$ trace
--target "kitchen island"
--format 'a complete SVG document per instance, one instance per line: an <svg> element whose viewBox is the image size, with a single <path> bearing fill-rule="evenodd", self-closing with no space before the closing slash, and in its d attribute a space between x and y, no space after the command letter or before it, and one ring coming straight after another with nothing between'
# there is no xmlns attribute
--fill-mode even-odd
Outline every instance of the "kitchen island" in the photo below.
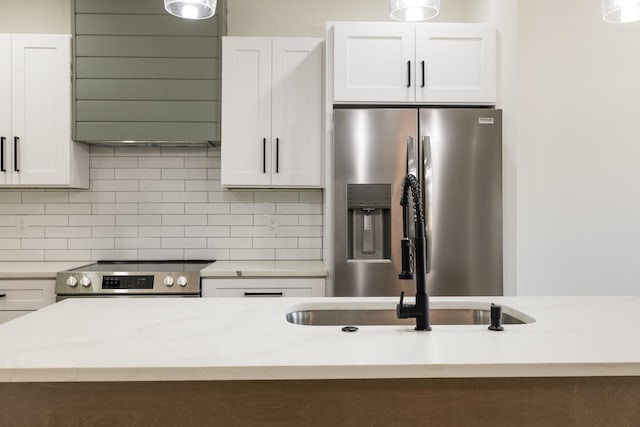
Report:
<svg viewBox="0 0 640 427"><path fill-rule="evenodd" d="M437 325L432 332L417 332L410 326L360 326L356 333L343 333L340 326L309 326L287 323L286 313L310 305L394 308L396 298L256 299L116 299L66 300L0 326L0 425L41 425L43 417L53 417L60 425L87 424L117 420L114 424L199 425L328 425L396 425L430 421L444 425L462 425L471 418L476 425L550 425L635 425L640 408L640 340L636 339L640 316L640 297L556 297L550 298L504 297L432 298L432 306L501 303L508 310L524 313L535 322L505 326L505 332L488 332L486 325Z"/></svg>

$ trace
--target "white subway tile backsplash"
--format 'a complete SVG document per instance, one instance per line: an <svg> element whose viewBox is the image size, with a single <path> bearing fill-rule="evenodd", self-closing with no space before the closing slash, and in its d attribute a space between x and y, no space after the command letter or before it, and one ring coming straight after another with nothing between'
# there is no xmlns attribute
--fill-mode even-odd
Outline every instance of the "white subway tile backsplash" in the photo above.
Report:
<svg viewBox="0 0 640 427"><path fill-rule="evenodd" d="M58 215L65 214L80 214L87 215L92 213L91 204L81 204L59 203L47 203L45 206L45 213Z"/></svg>
<svg viewBox="0 0 640 427"><path fill-rule="evenodd" d="M294 250L290 249L276 249L276 260L312 260L321 259L322 254L320 249L298 249Z"/></svg>
<svg viewBox="0 0 640 427"><path fill-rule="evenodd" d="M174 180L178 179L183 180L201 180L207 178L207 173L206 169L162 169L161 178L164 180Z"/></svg>
<svg viewBox="0 0 640 427"><path fill-rule="evenodd" d="M22 238L22 244L21 249L67 249L68 247L67 239L61 238L56 239L46 238L30 239L32 238ZM1 242L0 247L4 247Z"/></svg>
<svg viewBox="0 0 640 427"><path fill-rule="evenodd" d="M156 237L143 237L141 238L119 238L115 239L115 249L157 249L161 248L161 239Z"/></svg>
<svg viewBox="0 0 640 427"><path fill-rule="evenodd" d="M83 191L79 191L75 192L69 192L69 203L114 203L116 200L116 192L109 192Z"/></svg>
<svg viewBox="0 0 640 427"><path fill-rule="evenodd" d="M115 203L160 203L162 200L162 194L158 192L116 192Z"/></svg>
<svg viewBox="0 0 640 427"><path fill-rule="evenodd" d="M137 180L91 180L91 186L92 190L96 192L105 191L139 191L139 184Z"/></svg>
<svg viewBox="0 0 640 427"><path fill-rule="evenodd" d="M69 200L69 192L65 191L56 192L46 191L31 191L22 193L22 203L67 203ZM14 194L19 196L17 202L20 202L20 193L5 193L8 194ZM2 200L3 193L0 193L0 201L9 202L9 200Z"/></svg>
<svg viewBox="0 0 640 427"><path fill-rule="evenodd" d="M227 189L220 186L220 147L126 147L90 146L90 168L91 190L0 189L0 261L12 261L136 259L205 259L230 260L319 259L322 255L322 224L323 192L319 190L257 189ZM25 229L20 231L16 225L16 218L24 219Z"/></svg>
<svg viewBox="0 0 640 427"><path fill-rule="evenodd" d="M44 250L10 250L0 249L0 261L44 261Z"/></svg>
<svg viewBox="0 0 640 427"><path fill-rule="evenodd" d="M184 205L185 213L188 214L230 214L230 205L227 203L188 203Z"/></svg>
<svg viewBox="0 0 640 427"><path fill-rule="evenodd" d="M192 225L207 225L207 215L162 215L162 225L183 225L187 226Z"/></svg>
<svg viewBox="0 0 640 427"><path fill-rule="evenodd" d="M194 203L207 202L207 192L161 192L162 198L162 202L167 203L185 203L189 202Z"/></svg>
<svg viewBox="0 0 640 427"><path fill-rule="evenodd" d="M91 260L91 250L45 250L44 261L59 261L82 260Z"/></svg>
<svg viewBox="0 0 640 427"><path fill-rule="evenodd" d="M34 215L41 214L45 213L44 203L28 203L24 204L14 203L4 203L0 205L0 213L4 215L21 215L30 214Z"/></svg>
<svg viewBox="0 0 640 427"><path fill-rule="evenodd" d="M184 157L166 157L162 156L160 157L139 157L138 163L140 168L177 168L181 169L184 168Z"/></svg>
<svg viewBox="0 0 640 427"><path fill-rule="evenodd" d="M68 225L73 226L111 226L115 225L115 215L70 215L68 218ZM56 225L54 224L48 224L51 225Z"/></svg>
<svg viewBox="0 0 640 427"><path fill-rule="evenodd" d="M141 237L185 237L185 228L189 228L182 226L143 226L138 228L140 238Z"/></svg>
<svg viewBox="0 0 640 427"><path fill-rule="evenodd" d="M185 214L185 204L179 203L144 203L139 205L139 214Z"/></svg>
<svg viewBox="0 0 640 427"><path fill-rule="evenodd" d="M22 194L24 194L20 192L8 191L0 191L0 203L20 203L22 200ZM38 200L41 204L44 200ZM1 205L0 208L1 210Z"/></svg>
<svg viewBox="0 0 640 427"><path fill-rule="evenodd" d="M114 238L72 238L68 240L68 249L114 249Z"/></svg>
<svg viewBox="0 0 640 427"><path fill-rule="evenodd" d="M230 226L188 226L184 228L184 233L185 237L223 237L230 236Z"/></svg>
<svg viewBox="0 0 640 427"><path fill-rule="evenodd" d="M127 226L136 226L157 225L161 225L162 221L162 215L116 215L116 225Z"/></svg>
<svg viewBox="0 0 640 427"><path fill-rule="evenodd" d="M5 249L20 249L21 247L21 240L16 238L15 239L7 238L4 238L0 239L0 248ZM24 248L27 249L43 249L41 248ZM31 239L23 239L26 240L33 240Z"/></svg>
<svg viewBox="0 0 640 427"><path fill-rule="evenodd" d="M134 203L96 203L91 206L91 213L94 215L133 215L138 214L138 204Z"/></svg>
<svg viewBox="0 0 640 427"><path fill-rule="evenodd" d="M185 190L185 181L181 180L143 180L139 182L139 187L140 191L183 191Z"/></svg>
<svg viewBox="0 0 640 427"><path fill-rule="evenodd" d="M62 237L71 238L80 238L91 237L92 233L92 228L87 226L88 227L61 227L49 226L44 228L45 230L45 237L50 238L58 238Z"/></svg>
<svg viewBox="0 0 640 427"><path fill-rule="evenodd" d="M91 228L91 233L92 237L112 237L116 238L119 237L123 238L128 237L138 237L138 227L132 226L96 226Z"/></svg>
<svg viewBox="0 0 640 427"><path fill-rule="evenodd" d="M161 238L161 248L178 248L203 249L207 247L207 238Z"/></svg>
<svg viewBox="0 0 640 427"><path fill-rule="evenodd" d="M156 180L161 179L161 169L143 169L140 168L136 169L115 169L115 179L120 180Z"/></svg>

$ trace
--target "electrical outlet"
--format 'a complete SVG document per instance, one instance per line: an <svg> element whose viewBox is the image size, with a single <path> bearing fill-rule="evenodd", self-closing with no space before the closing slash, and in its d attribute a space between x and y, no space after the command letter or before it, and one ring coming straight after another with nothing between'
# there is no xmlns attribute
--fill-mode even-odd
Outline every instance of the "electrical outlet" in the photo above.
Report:
<svg viewBox="0 0 640 427"><path fill-rule="evenodd" d="M25 222L25 218L18 216L20 217L16 217L16 234L19 235L27 235L28 233L28 227Z"/></svg>

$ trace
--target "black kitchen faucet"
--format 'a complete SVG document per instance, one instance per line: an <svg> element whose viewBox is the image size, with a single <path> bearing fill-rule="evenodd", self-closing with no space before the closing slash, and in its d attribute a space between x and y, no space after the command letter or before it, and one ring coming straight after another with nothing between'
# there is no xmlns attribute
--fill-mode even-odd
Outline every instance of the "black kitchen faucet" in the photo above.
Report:
<svg viewBox="0 0 640 427"><path fill-rule="evenodd" d="M416 318L416 330L430 331L432 329L429 323L429 298L426 288L426 276L427 272L426 255L427 245L424 226L424 210L420 198L420 186L417 178L410 174L405 176L402 186L401 204L403 208L403 237L401 241L402 257L402 270L399 275L400 280L410 280L415 279L416 287L415 304L403 304L404 292L401 291L400 302L396 307L397 318ZM409 189L413 199L415 234L413 241L409 238ZM413 269L414 257L415 259L415 273Z"/></svg>

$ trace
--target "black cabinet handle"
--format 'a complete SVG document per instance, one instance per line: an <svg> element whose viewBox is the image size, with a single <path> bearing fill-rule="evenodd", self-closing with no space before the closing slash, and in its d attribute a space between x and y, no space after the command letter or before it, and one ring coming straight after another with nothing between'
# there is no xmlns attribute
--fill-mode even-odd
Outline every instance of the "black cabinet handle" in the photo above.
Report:
<svg viewBox="0 0 640 427"><path fill-rule="evenodd" d="M279 138L276 138L276 173L279 173Z"/></svg>
<svg viewBox="0 0 640 427"><path fill-rule="evenodd" d="M20 138L16 136L15 138L14 136L14 170L15 172L19 172L19 155L18 157L19 144Z"/></svg>
<svg viewBox="0 0 640 427"><path fill-rule="evenodd" d="M5 149L4 149L6 137L0 137L0 171L2 172L6 172L5 163L4 152L5 154Z"/></svg>
<svg viewBox="0 0 640 427"><path fill-rule="evenodd" d="M425 88L425 61L421 61L421 66L422 82L421 87Z"/></svg>
<svg viewBox="0 0 640 427"><path fill-rule="evenodd" d="M263 173L266 173L266 138L263 138Z"/></svg>
<svg viewBox="0 0 640 427"><path fill-rule="evenodd" d="M282 291L280 292L244 292L244 296L249 297L269 296L283 296L283 292Z"/></svg>
<svg viewBox="0 0 640 427"><path fill-rule="evenodd" d="M407 87L408 89L411 85L411 61L407 61L407 78L408 78L407 83Z"/></svg>
<svg viewBox="0 0 640 427"><path fill-rule="evenodd" d="M6 297L6 294L4 293L0 293L0 298Z"/></svg>

